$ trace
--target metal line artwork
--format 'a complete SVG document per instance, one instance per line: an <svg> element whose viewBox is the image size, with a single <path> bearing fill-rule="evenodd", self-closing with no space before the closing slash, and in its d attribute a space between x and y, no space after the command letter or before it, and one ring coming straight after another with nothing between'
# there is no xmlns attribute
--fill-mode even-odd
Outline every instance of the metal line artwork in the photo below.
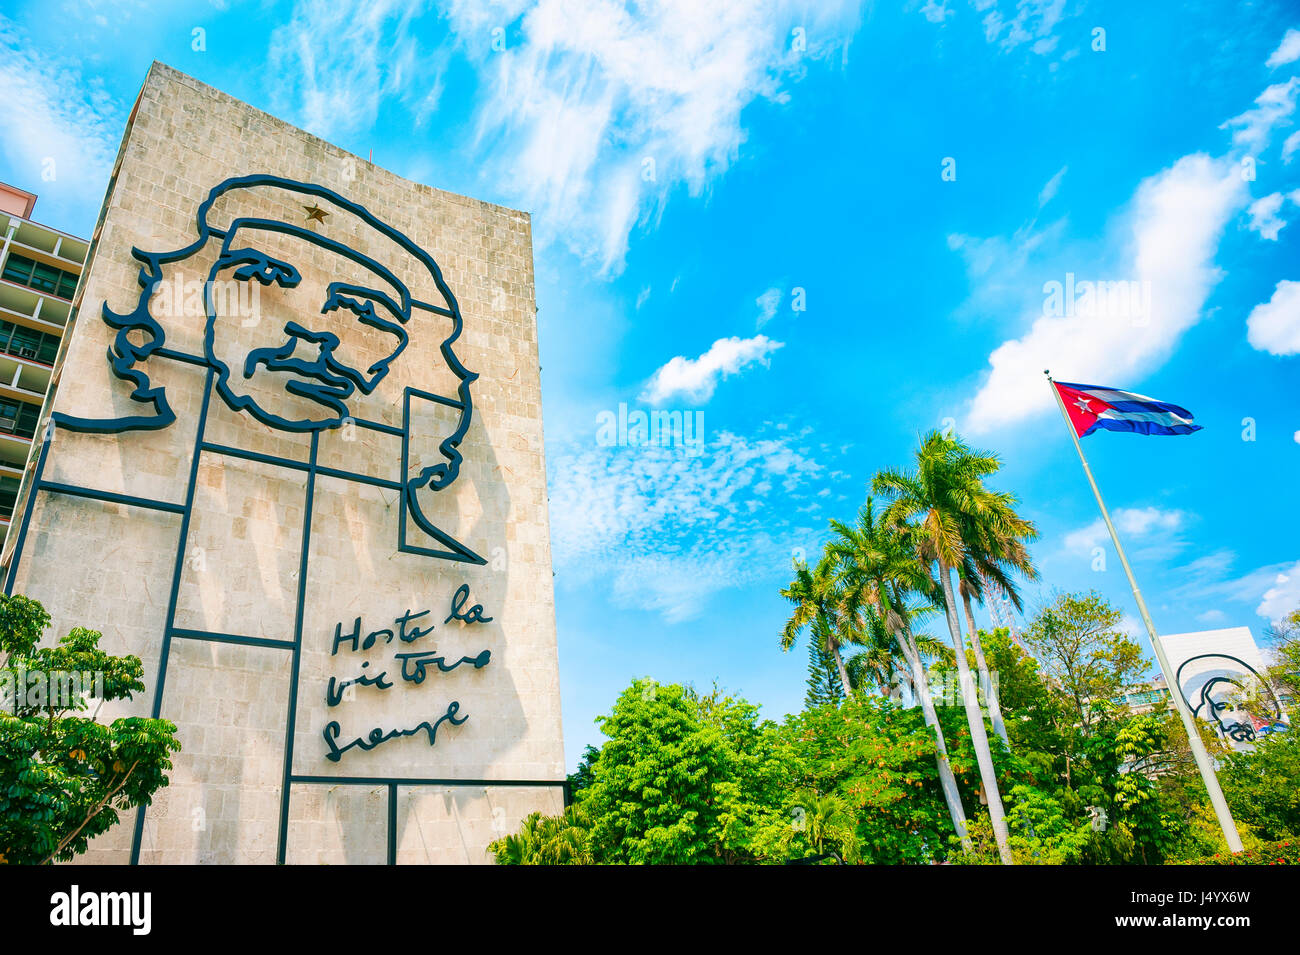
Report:
<svg viewBox="0 0 1300 955"><path fill-rule="evenodd" d="M198 209L196 242L172 252L146 252L134 247L131 254L142 265L137 280L142 292L132 312L117 313L104 304L101 318L117 333L107 356L112 375L132 385L130 399L153 408L153 413L92 420L55 411L50 417L57 426L76 432L108 434L166 428L177 420L163 386L154 386L140 364L155 357L204 366L215 372L216 392L233 412L244 412L269 427L294 434L337 429L347 422L402 437L402 496L398 551L482 565L487 561L442 530L426 517L417 495L422 489L443 490L457 479L462 461L460 446L473 418L471 386L479 376L464 366L453 349L464 327L459 306L436 261L412 240L359 205L326 188L267 174L230 178L215 186ZM228 272L234 280L292 290L303 280L296 266L242 245L241 230L290 236L358 264L384 282L388 290L331 282L321 312L352 311L360 324L393 333L397 343L390 354L361 371L338 359L339 336L313 329L297 321L287 322L285 343L255 349L244 359L243 378L248 379L260 368L291 373L284 391L311 400L325 411L320 417L290 420L267 409L235 386L229 361L217 354L216 335L218 320L213 290L219 274ZM395 244L425 267L447 307L419 301L386 265L331 238L299 225L264 218L236 217L225 230L208 221L214 202L230 193L259 187L272 187L326 200ZM410 342L407 328L416 309L452 319L452 329L440 345L440 354L458 382L456 399L410 388L404 390L402 429L350 418L345 400L356 393L371 394ZM165 347L166 330L150 311L150 301L164 280L163 267L195 256L212 241L220 241L220 252L205 281L204 355L200 357ZM460 411L458 425L438 446L444 460L421 469L413 478L409 473L410 401L413 395ZM408 512L419 529L443 546L441 550L407 542L405 516ZM314 361L293 356L300 344L319 346Z"/></svg>
<svg viewBox="0 0 1300 955"><path fill-rule="evenodd" d="M1242 682L1253 677L1257 685L1264 688L1272 709L1272 722L1258 732L1284 731L1289 729L1281 704L1268 681L1245 661L1227 654L1201 654L1187 659L1179 665L1175 678L1179 692L1193 714L1208 722L1213 722L1223 737L1238 742L1255 742L1258 735L1256 727L1249 722L1230 719L1226 723L1223 714L1228 711L1229 702L1214 699L1216 688L1236 687L1243 690L1251 689ZM1195 704L1186 694L1182 675L1185 667L1197 660L1222 660L1232 664L1206 674L1197 673L1193 678L1204 675L1209 677L1199 690Z"/></svg>
<svg viewBox="0 0 1300 955"><path fill-rule="evenodd" d="M130 385L129 400L145 407L142 413L95 419L53 412L32 473L25 510L5 576L5 593L12 593L36 498L42 492L179 515L179 529L150 709L152 717L161 716L172 639L290 651L290 667L276 860L286 862L292 784L369 785L388 787L388 864L396 863L398 786L564 786L563 780L474 780L300 775L292 772L316 478L322 476L397 492L397 552L481 566L487 561L430 520L417 492L445 490L458 478L462 461L460 446L472 422L471 386L479 377L463 365L453 349L464 327L458 303L431 254L360 205L324 187L271 175L248 175L219 182L198 207L195 242L171 252L131 251L141 266L137 280L141 293L132 311L118 313L103 304L101 318L116 333L106 355L111 376ZM306 479L292 639L176 627L176 619L201 461L204 455L250 461L299 473ZM286 290L300 287L304 277L296 265L257 248L244 237L258 232L293 238L360 267L376 282L329 282L319 314L351 313L358 324L386 333L392 340L388 354L360 369L347 364L339 335L315 327L306 313L284 323L284 343L251 349L242 362L232 362L218 343L218 316L213 289L219 272L235 281ZM206 371L183 502L159 500L44 479L54 426L73 432L118 436L126 443L133 433L163 431L178 420L166 386L153 382L143 363L162 359ZM425 268L445 306L418 300L389 266L302 223L238 216L222 229L209 220L217 200L268 186L310 199L308 225L324 224L327 216L357 223L387 239ZM350 416L347 399L373 393L409 344L422 312L451 319L451 330L438 349L456 381L454 398L409 387L402 389L401 426ZM220 245L204 285L203 355L167 347L166 329L150 311L151 300L165 281L163 267L189 259L214 242ZM320 436L347 425L399 438L402 448L391 479L319 464ZM310 434L309 459L302 461L204 439L213 394L233 412L278 432ZM336 763L349 749L370 750L390 740L423 734L434 746L440 727L463 725L469 717L453 699L437 717L407 729L374 729L343 744L338 721L325 726L323 758ZM458 411L453 429L437 445L441 459L411 475L412 398ZM491 663L491 651L448 659L431 649L394 654L404 683L422 685L429 673L446 674L461 667L478 671ZM241 385L256 374L269 374L285 393L308 404L306 415L290 419L266 407ZM480 604L471 603L468 583L455 590L444 624L473 625L492 621ZM386 690L384 673L337 683L332 676L325 693L327 705L334 706L349 685ZM399 647L434 631L417 625L428 610L395 618ZM144 835L146 806L139 808L134 823L130 862L139 863ZM407 538L407 518L433 545ZM349 639L338 625L331 656ZM352 649L361 641L361 620L357 617ZM371 632L364 647L393 630ZM315 200L326 200L336 211L320 210Z"/></svg>

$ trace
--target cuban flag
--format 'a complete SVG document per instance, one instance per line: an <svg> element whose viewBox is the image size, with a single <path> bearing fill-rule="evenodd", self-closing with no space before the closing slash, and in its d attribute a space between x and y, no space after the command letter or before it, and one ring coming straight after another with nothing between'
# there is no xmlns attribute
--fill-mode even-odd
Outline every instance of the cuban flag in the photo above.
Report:
<svg viewBox="0 0 1300 955"><path fill-rule="evenodd" d="M1179 406L1134 393L1101 386L1053 381L1077 435L1081 438L1099 429L1153 435L1182 435L1201 430L1201 426L1194 424L1192 412Z"/></svg>

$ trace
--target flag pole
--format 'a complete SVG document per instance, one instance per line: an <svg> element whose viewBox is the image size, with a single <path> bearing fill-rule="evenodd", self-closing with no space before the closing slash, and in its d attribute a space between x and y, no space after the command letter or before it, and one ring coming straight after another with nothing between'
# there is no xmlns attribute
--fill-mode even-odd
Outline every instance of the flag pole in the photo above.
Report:
<svg viewBox="0 0 1300 955"><path fill-rule="evenodd" d="M1157 661L1188 735L1191 750L1230 851L1237 854L1243 849L1239 834L1193 717L1176 682L1176 675L1170 665L1110 516L1059 391L1049 371L1045 371L1049 385L1072 439L1133 593L1138 608L1149 635Z"/></svg>

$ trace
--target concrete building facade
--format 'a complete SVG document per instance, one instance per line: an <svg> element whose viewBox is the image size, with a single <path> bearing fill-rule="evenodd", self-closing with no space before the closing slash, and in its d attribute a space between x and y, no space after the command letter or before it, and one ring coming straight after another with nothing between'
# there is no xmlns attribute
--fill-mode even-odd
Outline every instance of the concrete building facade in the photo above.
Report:
<svg viewBox="0 0 1300 955"><path fill-rule="evenodd" d="M153 65L132 112L94 236L67 343L53 372L47 434L32 458L3 560L6 589L42 600L54 619L51 639L78 625L104 631L103 648L143 659L147 694L100 716L152 715L175 721L183 748L154 804L93 842L85 862L230 863L484 863L489 841L514 830L529 811L560 812L564 778L529 216L411 183L160 64Z"/></svg>

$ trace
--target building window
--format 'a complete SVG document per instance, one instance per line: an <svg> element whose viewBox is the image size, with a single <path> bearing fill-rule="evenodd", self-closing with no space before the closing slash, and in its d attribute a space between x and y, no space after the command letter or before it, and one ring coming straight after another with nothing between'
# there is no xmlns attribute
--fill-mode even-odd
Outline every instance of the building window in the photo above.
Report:
<svg viewBox="0 0 1300 955"><path fill-rule="evenodd" d="M39 418L40 410L37 406L7 399L0 399L0 434L9 434L30 438L34 436Z"/></svg>
<svg viewBox="0 0 1300 955"><path fill-rule="evenodd" d="M47 334L0 319L0 351L6 353L52 365L57 354L59 343L57 336Z"/></svg>
<svg viewBox="0 0 1300 955"><path fill-rule="evenodd" d="M0 518L7 520L11 518L16 502L20 484L19 479L6 475L0 477Z"/></svg>
<svg viewBox="0 0 1300 955"><path fill-rule="evenodd" d="M4 279L33 289L37 291L67 299L71 299L75 290L78 277L74 274L34 260L16 253L11 253L6 261L2 275Z"/></svg>

